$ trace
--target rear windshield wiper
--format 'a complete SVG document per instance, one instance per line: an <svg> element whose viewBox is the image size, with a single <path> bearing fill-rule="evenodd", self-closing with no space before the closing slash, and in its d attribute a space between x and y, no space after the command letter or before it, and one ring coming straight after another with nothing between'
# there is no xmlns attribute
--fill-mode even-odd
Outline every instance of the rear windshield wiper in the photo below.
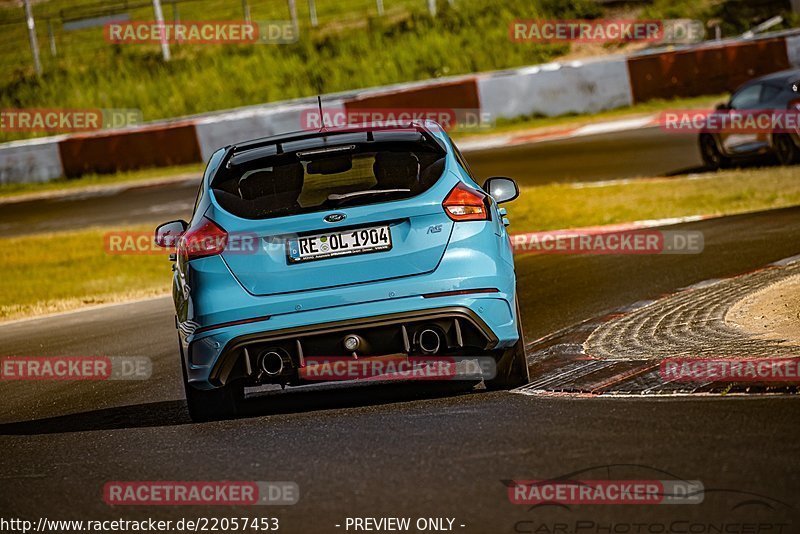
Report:
<svg viewBox="0 0 800 534"><path fill-rule="evenodd" d="M332 194L328 195L327 200L332 202L341 203L347 202L347 201L363 197L391 194L410 193L411 189L383 189L381 190L366 190L353 192L345 194Z"/></svg>

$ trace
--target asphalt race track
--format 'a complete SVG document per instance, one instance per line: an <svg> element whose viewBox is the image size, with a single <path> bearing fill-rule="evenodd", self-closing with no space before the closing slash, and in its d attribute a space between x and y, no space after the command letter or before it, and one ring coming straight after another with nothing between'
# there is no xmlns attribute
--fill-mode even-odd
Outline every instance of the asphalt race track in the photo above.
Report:
<svg viewBox="0 0 800 534"><path fill-rule="evenodd" d="M159 299L5 325L0 337L6 355L146 355L154 361L154 375L146 382L4 383L0 435L0 507L11 515L37 519L45 509L50 519L165 518L267 516L278 517L285 532L344 532L346 517L454 517L454 530L466 532L559 532L604 532L637 532L635 523L646 532L711 532L715 530L678 530L733 525L728 532L748 532L743 525L761 525L761 532L797 533L800 486L800 448L796 429L800 408L795 398L786 396L593 398L469 392L462 386L399 384L270 395L254 400L248 417L194 426L184 412L170 301ZM679 228L705 232L705 253L698 255L626 256L523 256L517 260L526 337L531 340L634 301L655 297L704 280L743 273L800 252L800 207L691 223ZM586 470L624 479L681 479L702 481L706 493L698 505L536 507L510 504L503 480L557 477ZM101 500L104 483L117 480L256 480L295 481L302 496L295 506L235 508L110 507Z"/></svg>
<svg viewBox="0 0 800 534"><path fill-rule="evenodd" d="M650 176L666 176L701 171L703 165L697 145L697 136L665 132L659 126L641 129L562 139L470 152L465 155L473 171L479 176L486 177L501 173L516 178L521 184L534 185L555 182L595 181Z"/></svg>

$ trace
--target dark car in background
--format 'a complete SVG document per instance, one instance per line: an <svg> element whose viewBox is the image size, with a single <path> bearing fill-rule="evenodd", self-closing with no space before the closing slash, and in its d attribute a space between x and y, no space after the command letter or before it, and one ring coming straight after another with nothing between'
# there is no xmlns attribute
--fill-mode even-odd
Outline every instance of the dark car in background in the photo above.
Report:
<svg viewBox="0 0 800 534"><path fill-rule="evenodd" d="M700 133L699 146L702 158L707 167L714 169L725 168L740 162L757 160L764 161L777 159L782 165L789 165L800 161L800 137L797 130L783 130L763 131L705 131ZM716 114L742 113L743 114L772 111L776 113L800 113L800 69L792 69L778 72L749 81L734 92L728 102L717 106Z"/></svg>

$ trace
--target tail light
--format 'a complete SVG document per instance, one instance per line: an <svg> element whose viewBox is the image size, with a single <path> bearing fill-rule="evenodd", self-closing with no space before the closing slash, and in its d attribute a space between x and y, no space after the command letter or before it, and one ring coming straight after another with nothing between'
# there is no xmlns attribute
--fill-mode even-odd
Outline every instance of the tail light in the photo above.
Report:
<svg viewBox="0 0 800 534"><path fill-rule="evenodd" d="M181 238L178 245L178 254L188 261L194 259L216 255L221 253L225 250L228 240L228 233L212 221L204 218L198 226L189 229Z"/></svg>
<svg viewBox="0 0 800 534"><path fill-rule="evenodd" d="M450 192L442 204L449 218L456 221L461 221L488 220L488 212L485 194L469 187L463 183L459 183Z"/></svg>
<svg viewBox="0 0 800 534"><path fill-rule="evenodd" d="M790 110L800 110L800 99L793 99L793 100L789 102L787 108Z"/></svg>

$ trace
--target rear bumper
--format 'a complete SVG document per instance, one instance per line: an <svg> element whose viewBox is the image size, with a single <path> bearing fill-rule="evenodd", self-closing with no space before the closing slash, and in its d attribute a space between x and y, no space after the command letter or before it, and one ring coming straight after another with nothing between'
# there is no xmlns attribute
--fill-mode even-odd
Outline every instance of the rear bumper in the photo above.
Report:
<svg viewBox="0 0 800 534"><path fill-rule="evenodd" d="M389 316L410 317L440 313L444 310L457 308L486 332L486 339L496 340L491 349L504 349L514 345L518 339L515 303L516 281L511 247L503 228L495 221L480 222L476 221L455 225L447 249L435 271L426 274L301 292L262 296L250 295L240 286L219 256L194 260L189 285L194 288L188 301L188 313L181 323L183 350L187 357L187 376L199 389L218 386L226 372L215 372L214 368L243 338L269 338L282 332L295 333L324 330L332 324L363 323ZM495 293L479 293L484 288L495 288Z"/></svg>
<svg viewBox="0 0 800 534"><path fill-rule="evenodd" d="M313 310L277 316L259 322L232 326L188 337L185 349L188 380L198 388L213 388L224 384L232 378L251 371L243 360L244 347L264 346L274 341L294 343L317 336L345 332L361 332L376 328L406 325L410 333L415 326L427 321L456 319L466 334L472 336L470 344L486 351L492 351L513 346L519 340L513 294L499 292L437 297L418 296L342 306L329 309ZM312 355L329 357L330 353Z"/></svg>

